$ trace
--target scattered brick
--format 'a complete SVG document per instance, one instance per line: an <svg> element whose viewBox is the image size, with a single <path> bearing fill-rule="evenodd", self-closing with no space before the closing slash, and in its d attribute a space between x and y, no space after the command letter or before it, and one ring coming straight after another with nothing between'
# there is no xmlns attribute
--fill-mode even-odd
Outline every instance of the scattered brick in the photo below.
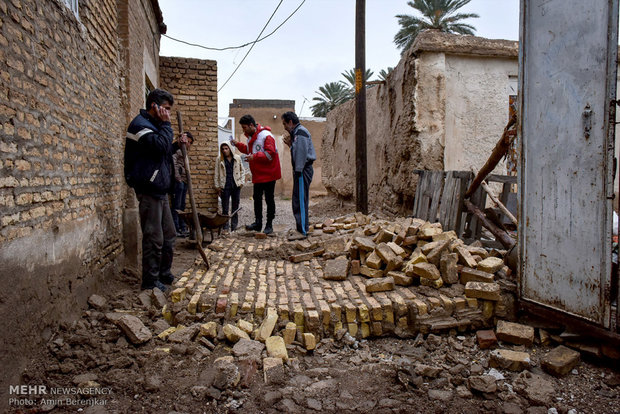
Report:
<svg viewBox="0 0 620 414"><path fill-rule="evenodd" d="M465 286L465 293L467 297L472 298L476 298L483 299L491 301L500 301L500 288L499 284L495 283L473 282L468 282Z"/></svg>
<svg viewBox="0 0 620 414"><path fill-rule="evenodd" d="M511 370L512 371L522 371L529 368L531 365L530 355L525 352L514 351L505 349L500 349L491 351L489 363L492 367Z"/></svg>
<svg viewBox="0 0 620 414"><path fill-rule="evenodd" d="M496 335L499 340L519 345L532 346L534 339L535 332L533 327L516 323L500 320L498 320L496 328Z"/></svg>
<svg viewBox="0 0 620 414"><path fill-rule="evenodd" d="M480 349L485 349L493 347L497 344L497 338L493 330L477 330L476 334L478 345Z"/></svg>
<svg viewBox="0 0 620 414"><path fill-rule="evenodd" d="M326 261L324 268L323 278L327 280L344 280L347 278L349 266L349 262L345 256L340 256L335 259ZM358 269L359 267L359 260L358 262Z"/></svg>
<svg viewBox="0 0 620 414"><path fill-rule="evenodd" d="M283 360L288 360L288 355L285 343L283 338L279 336L272 336L267 338L265 342L266 348L267 348L267 352L270 357L279 358Z"/></svg>
<svg viewBox="0 0 620 414"><path fill-rule="evenodd" d="M366 292L378 292L389 291L394 289L394 279L391 277L385 277L383 278L379 278L371 279L366 282Z"/></svg>
<svg viewBox="0 0 620 414"><path fill-rule="evenodd" d="M494 273L500 270L504 265L503 259L496 257L488 257L477 264L477 269L486 272L490 273Z"/></svg>
<svg viewBox="0 0 620 414"><path fill-rule="evenodd" d="M481 282L490 283L494 282L494 274L490 273L480 270L467 267L463 267L461 271L461 275L460 279L462 284L466 284L471 281L477 282Z"/></svg>
<svg viewBox="0 0 620 414"><path fill-rule="evenodd" d="M566 375L580 363L580 353L564 346L560 345L549 352L541 359L541 367L548 373L558 377Z"/></svg>

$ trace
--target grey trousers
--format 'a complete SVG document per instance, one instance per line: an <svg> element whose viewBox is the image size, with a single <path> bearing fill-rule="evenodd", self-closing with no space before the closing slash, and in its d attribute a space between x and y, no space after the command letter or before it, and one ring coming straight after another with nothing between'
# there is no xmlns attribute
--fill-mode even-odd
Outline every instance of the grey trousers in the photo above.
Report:
<svg viewBox="0 0 620 414"><path fill-rule="evenodd" d="M300 173L294 172L293 177L292 208L296 223L296 230L306 236L309 229L309 217L308 213L309 197L309 188L312 181L314 170L311 162L304 166L304 170Z"/></svg>
<svg viewBox="0 0 620 414"><path fill-rule="evenodd" d="M155 281L159 280L165 283L170 283L173 278L171 272L171 268L173 257L173 250L176 238L176 232L167 196L161 199L145 194L137 194L142 235L142 288L152 288Z"/></svg>

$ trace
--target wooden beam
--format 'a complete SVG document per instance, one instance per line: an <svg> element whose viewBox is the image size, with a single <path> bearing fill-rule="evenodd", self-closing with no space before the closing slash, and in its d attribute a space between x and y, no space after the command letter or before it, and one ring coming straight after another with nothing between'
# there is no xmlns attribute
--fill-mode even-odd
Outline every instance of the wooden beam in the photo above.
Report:
<svg viewBox="0 0 620 414"><path fill-rule="evenodd" d="M506 232L497 227L497 226L488 220L483 212L477 207L472 203L466 199L463 201L468 210L478 218L483 226L488 229L505 248L509 249L513 247L517 242Z"/></svg>
<svg viewBox="0 0 620 414"><path fill-rule="evenodd" d="M482 181L481 184L482 187L487 193L491 199L499 208L512 222L516 227L518 224L517 219L512 214L504 205L492 192L490 188L485 181Z"/></svg>

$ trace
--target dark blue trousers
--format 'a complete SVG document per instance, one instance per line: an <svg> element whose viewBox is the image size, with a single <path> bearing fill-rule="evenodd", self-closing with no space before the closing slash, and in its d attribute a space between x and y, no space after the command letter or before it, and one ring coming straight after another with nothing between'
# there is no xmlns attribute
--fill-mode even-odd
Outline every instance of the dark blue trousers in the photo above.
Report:
<svg viewBox="0 0 620 414"><path fill-rule="evenodd" d="M308 214L309 194L309 188L314 174L312 163L307 163L301 173L294 172L292 203L293 214L295 218L297 231L305 235L306 235L309 229L309 218Z"/></svg>

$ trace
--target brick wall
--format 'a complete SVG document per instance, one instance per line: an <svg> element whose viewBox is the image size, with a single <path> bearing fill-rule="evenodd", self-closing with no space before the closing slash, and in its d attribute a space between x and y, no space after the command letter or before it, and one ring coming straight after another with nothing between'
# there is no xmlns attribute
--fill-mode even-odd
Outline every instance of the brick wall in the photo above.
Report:
<svg viewBox="0 0 620 414"><path fill-rule="evenodd" d="M217 210L217 194L214 188L213 179L214 166L217 155L217 65L216 61L173 57L160 57L160 86L172 93L175 99L173 110L173 130L178 133L177 117L176 112L181 111L184 129L191 132L195 139L194 144L191 148L190 161L195 200L199 209L206 210Z"/></svg>
<svg viewBox="0 0 620 414"><path fill-rule="evenodd" d="M79 0L79 21L61 0L12 0L0 2L0 284L0 311L3 317L3 352L0 359L4 374L0 382L0 407L8 401L3 396L29 352L48 339L53 325L60 320L72 318L86 304L86 299L106 277L116 272L118 259L122 256L123 164L124 133L128 116L124 102L122 62L117 31L119 25L117 0ZM152 3L131 0L128 7L141 7L152 12ZM147 25L155 49L154 34Z"/></svg>

